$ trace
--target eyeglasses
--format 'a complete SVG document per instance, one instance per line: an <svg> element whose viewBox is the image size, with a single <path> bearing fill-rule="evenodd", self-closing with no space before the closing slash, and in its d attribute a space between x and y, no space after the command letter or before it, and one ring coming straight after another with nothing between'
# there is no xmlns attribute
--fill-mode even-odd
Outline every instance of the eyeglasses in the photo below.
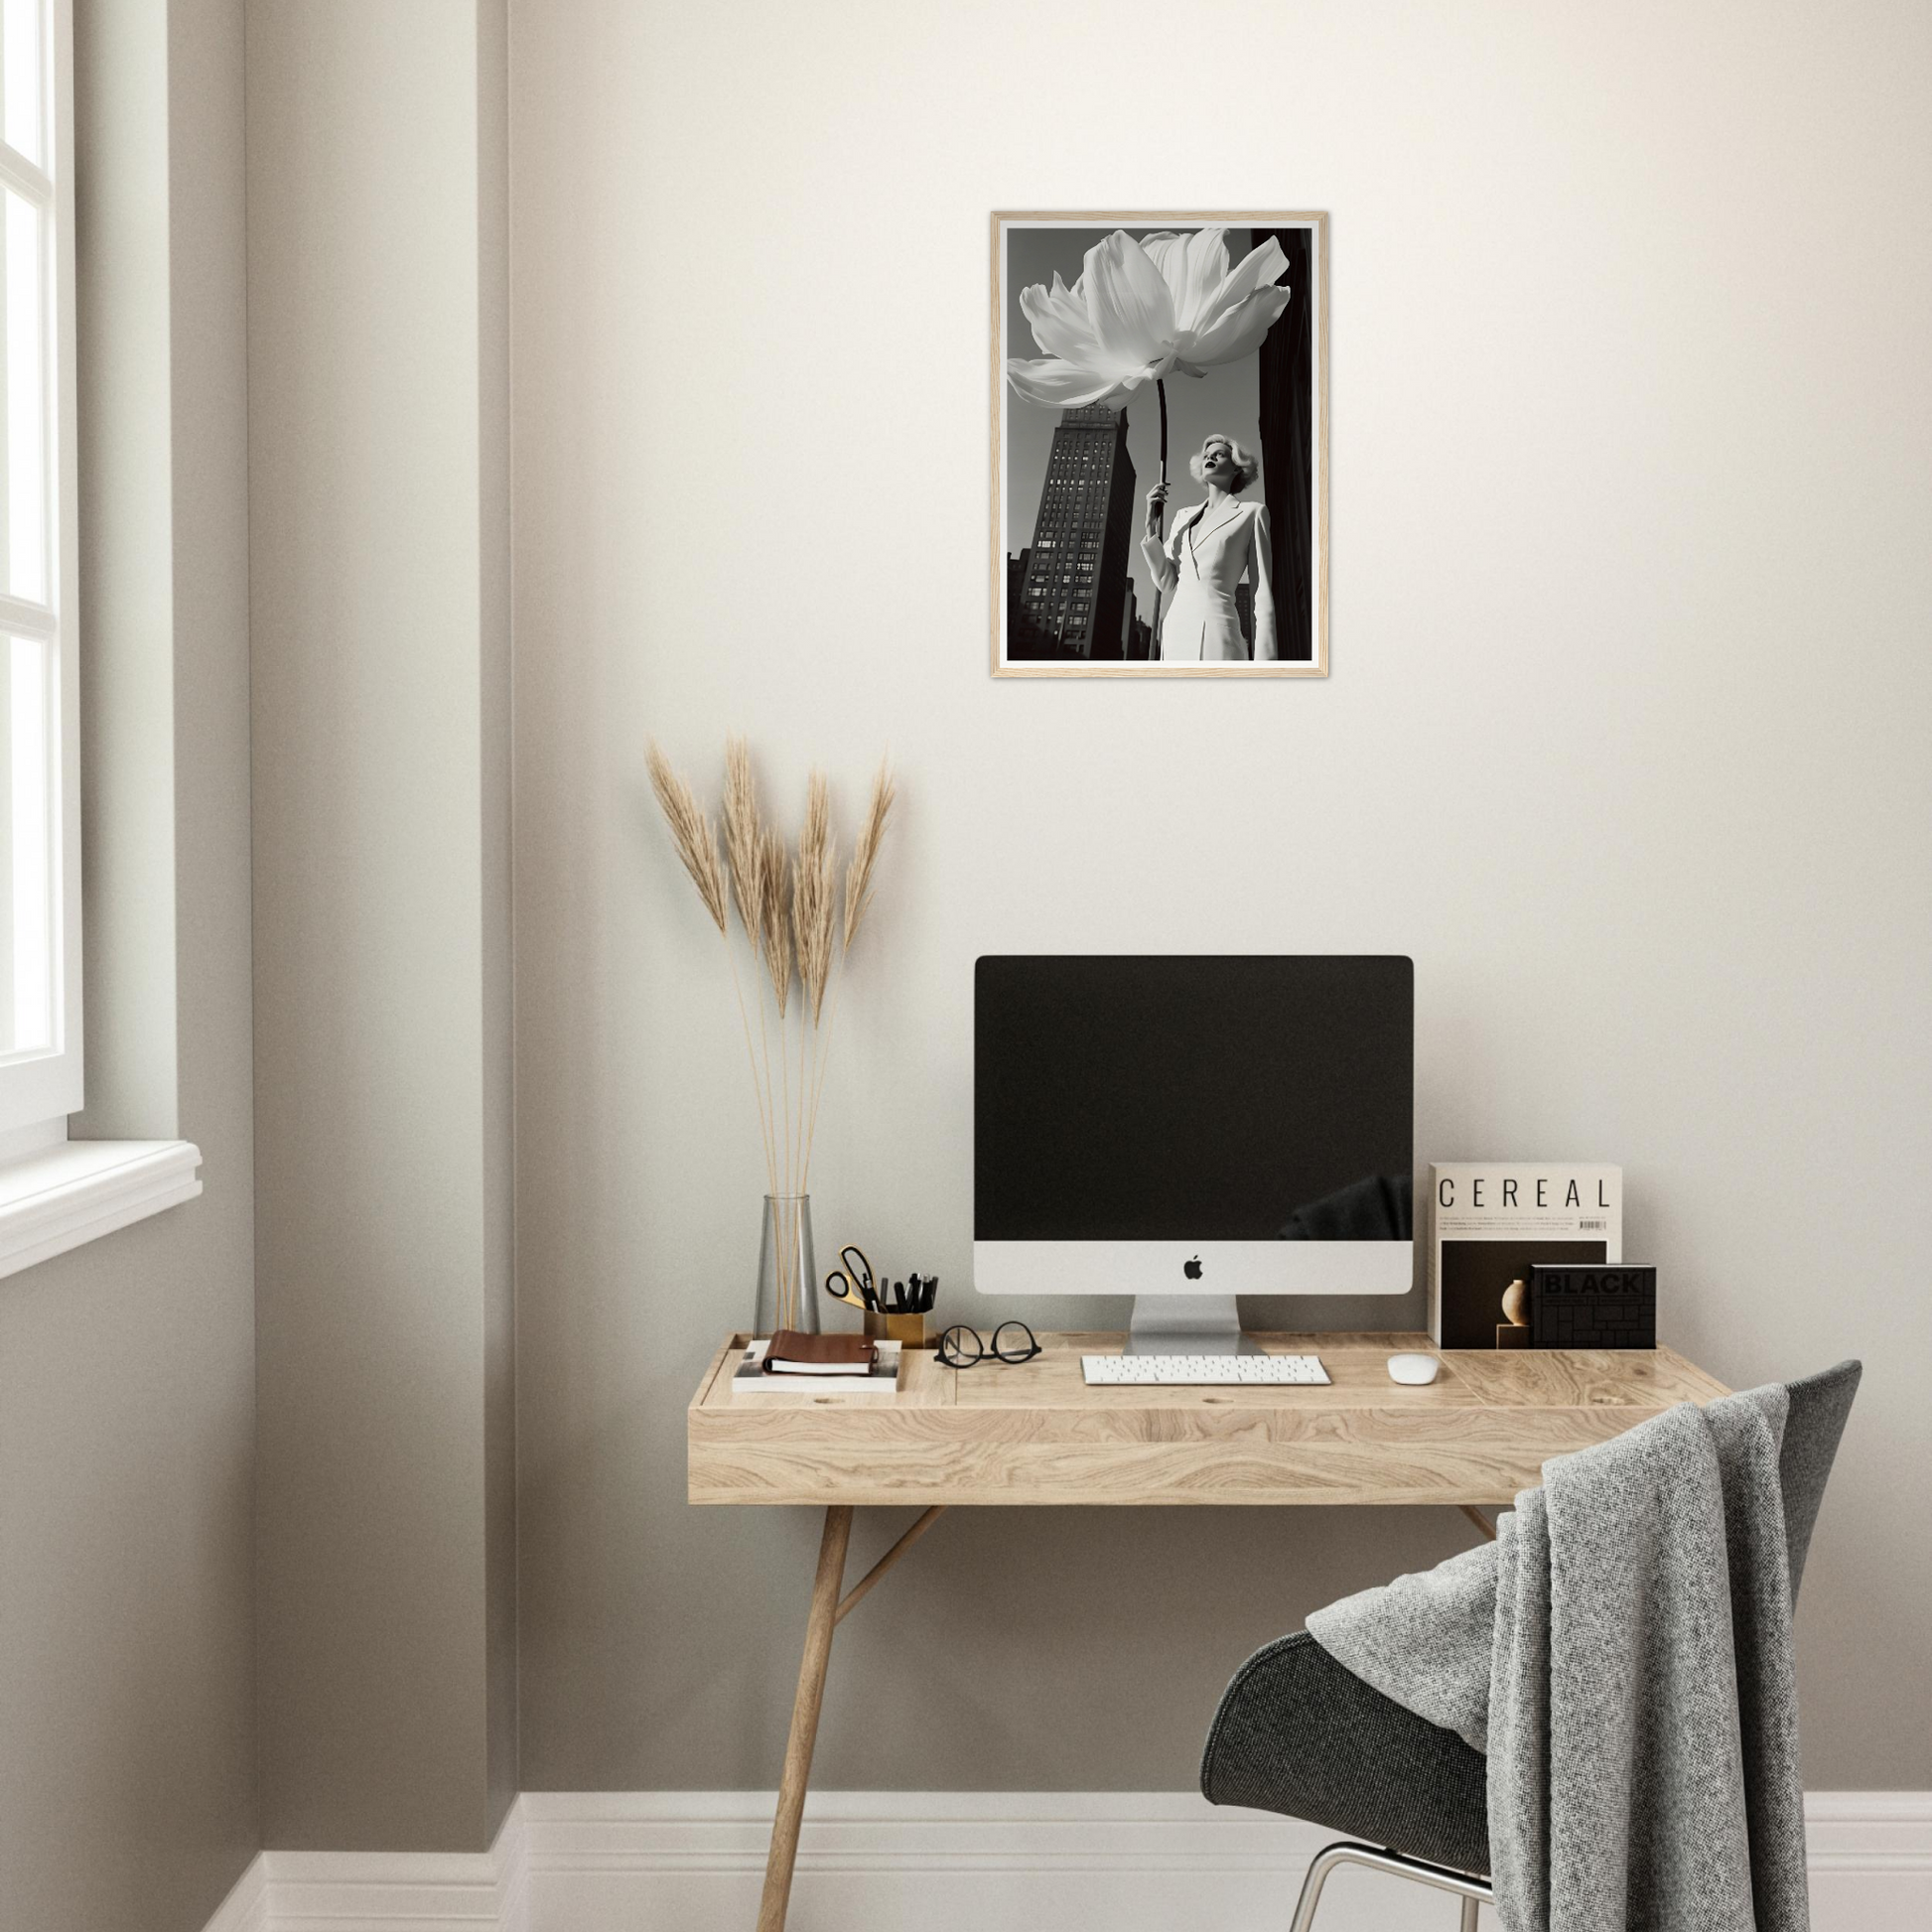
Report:
<svg viewBox="0 0 1932 1932"><path fill-rule="evenodd" d="M989 1359L1015 1364L1030 1360L1043 1351L1028 1324L1017 1319L1003 1322L994 1332L990 1349L977 1330L963 1324L954 1324L941 1334L936 1348L941 1364L958 1369L968 1368Z"/></svg>

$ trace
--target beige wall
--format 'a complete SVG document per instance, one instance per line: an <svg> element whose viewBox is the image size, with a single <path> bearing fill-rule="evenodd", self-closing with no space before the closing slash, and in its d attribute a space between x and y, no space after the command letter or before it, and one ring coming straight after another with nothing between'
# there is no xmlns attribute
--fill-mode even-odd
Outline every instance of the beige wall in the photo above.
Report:
<svg viewBox="0 0 1932 1932"><path fill-rule="evenodd" d="M234 0L79 0L77 15L82 647L88 1128L98 1133L188 1136L202 1147L206 1189L201 1198L0 1282L0 1925L44 1932L198 1932L258 1846L254 1777L252 1566L253 1365L241 12Z"/></svg>
<svg viewBox="0 0 1932 1932"><path fill-rule="evenodd" d="M526 1787L768 1786L777 1764L816 1528L801 1513L696 1512L683 1505L682 1407L707 1352L749 1312L760 1182L752 1110L715 946L651 815L641 764L646 731L708 774L728 729L748 730L787 799L818 758L854 792L889 744L906 798L828 1094L815 1188L819 1237L940 1274L949 1314L969 1314L969 986L974 955L995 949L1392 949L1417 959L1421 1159L1551 1154L1625 1164L1632 1253L1664 1266L1666 1338L1737 1384L1863 1354L1870 1372L1809 1574L1803 1632L1808 1776L1818 1786L1932 1785L1932 1683L1924 1650L1932 1331L1917 1204L1932 1176L1924 965L1932 950L1927 507L1931 19L1913 4L1584 6L1267 4L673 9L525 0L513 16L519 1334L523 1781ZM1269 206L1333 210L1334 676L1322 684L997 684L986 676L987 211L1000 207ZM1173 1512L952 1519L842 1634L818 1766L827 1785L1184 1787L1217 1690L1246 1651L1332 1595L1448 1554L1466 1534L1448 1514Z"/></svg>
<svg viewBox="0 0 1932 1932"><path fill-rule="evenodd" d="M514 1650L509 1172L507 483L501 312L505 271L502 2L256 0L248 9L248 284L258 1210L260 1696L263 1840L274 1848L472 1849L487 1844L514 1792Z"/></svg>
<svg viewBox="0 0 1932 1932"><path fill-rule="evenodd" d="M479 662L480 868L482 947L482 1146L484 1216L483 1358L487 1817L499 1821L517 1794L515 1397L514 1385L513 1056L511 748L511 510L510 480L508 21L504 0L474 0L477 82Z"/></svg>

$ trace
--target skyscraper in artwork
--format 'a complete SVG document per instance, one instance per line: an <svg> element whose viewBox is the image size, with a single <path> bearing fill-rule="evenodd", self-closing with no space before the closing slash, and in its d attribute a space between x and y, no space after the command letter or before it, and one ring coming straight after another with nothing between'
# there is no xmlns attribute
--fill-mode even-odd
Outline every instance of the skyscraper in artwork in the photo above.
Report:
<svg viewBox="0 0 1932 1932"><path fill-rule="evenodd" d="M1032 544L1027 551L1017 605L1010 595L1007 646L1009 660L1030 657L1119 658L1123 655L1135 498L1135 471L1126 447L1126 412L1097 406L1063 410L1054 434Z"/></svg>
<svg viewBox="0 0 1932 1932"><path fill-rule="evenodd" d="M1008 657L1014 659L1035 659L1053 655L1050 637L1028 613L1023 593L1032 551L1024 549L1017 554L1008 553L1006 560L1006 584L1008 642Z"/></svg>
<svg viewBox="0 0 1932 1932"><path fill-rule="evenodd" d="M1307 227L1252 230L1253 245L1261 246L1271 235L1281 244L1289 266L1281 281L1291 292L1290 304L1270 328L1258 354L1258 417L1264 464L1263 487L1273 536L1273 584L1281 657L1287 661L1312 657L1311 505L1312 486L1311 361L1313 321L1311 236Z"/></svg>

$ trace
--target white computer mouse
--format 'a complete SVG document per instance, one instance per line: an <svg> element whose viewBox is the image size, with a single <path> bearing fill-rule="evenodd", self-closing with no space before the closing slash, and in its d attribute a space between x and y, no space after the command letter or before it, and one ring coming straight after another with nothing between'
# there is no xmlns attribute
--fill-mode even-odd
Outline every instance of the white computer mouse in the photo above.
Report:
<svg viewBox="0 0 1932 1932"><path fill-rule="evenodd" d="M1400 1384L1425 1385L1436 1381L1441 1366L1440 1359L1433 1354L1406 1352L1392 1355L1388 1358L1387 1369L1391 1379Z"/></svg>

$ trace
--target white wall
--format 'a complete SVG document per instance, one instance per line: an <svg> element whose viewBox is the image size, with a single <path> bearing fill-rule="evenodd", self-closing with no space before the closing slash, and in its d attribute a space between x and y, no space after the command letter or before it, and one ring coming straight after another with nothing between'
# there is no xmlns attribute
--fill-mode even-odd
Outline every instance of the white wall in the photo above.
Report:
<svg viewBox="0 0 1932 1932"><path fill-rule="evenodd" d="M1406 950L1418 962L1420 1159L1548 1155L1624 1163L1631 1254L1662 1265L1665 1338L1738 1385L1862 1353L1870 1371L1809 1572L1804 1634L1809 1778L1819 1786L1932 1785L1932 1688L1923 1653L1932 1346L1918 1205L1932 1176L1925 962L1932 947L1928 496L1932 17L1915 4L1311 4L635 8L619 0L524 0L513 23L522 1726L524 1788L760 1785L776 1762L815 1530L798 1515L691 1511L682 1503L682 1406L707 1351L749 1313L761 1176L730 998L712 938L651 815L641 765L647 731L708 778L727 730L746 729L787 802L821 759L852 808L869 761L890 745L905 794L862 976L846 1008L814 1181L820 1237L940 1274L951 1314L969 1314L969 975L978 952L1012 949ZM986 675L988 210L1276 206L1333 210L1333 676L1323 683L995 683ZM1448 1553L1463 1532L1432 1515L1171 1513L952 1520L842 1640L819 1761L826 1786L1182 1787L1216 1691L1246 1650L1332 1595ZM935 1723L929 1673L940 1663L976 1681Z"/></svg>

